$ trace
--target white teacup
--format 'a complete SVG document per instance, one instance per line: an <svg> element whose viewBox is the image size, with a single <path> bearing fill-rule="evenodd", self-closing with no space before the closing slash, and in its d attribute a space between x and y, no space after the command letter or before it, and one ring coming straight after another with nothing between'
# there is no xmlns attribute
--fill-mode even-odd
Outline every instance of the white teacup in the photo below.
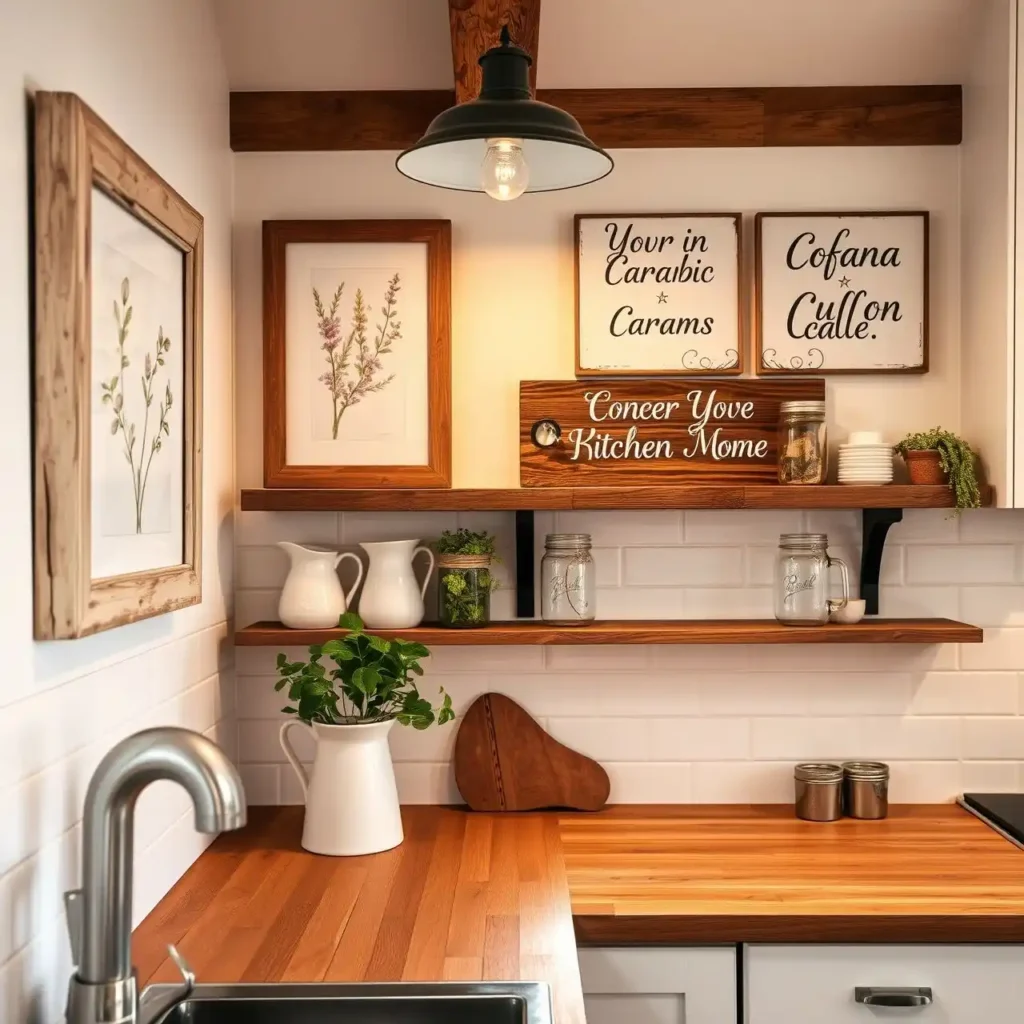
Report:
<svg viewBox="0 0 1024 1024"><path fill-rule="evenodd" d="M864 617L866 609L866 601L863 599L849 599L844 607L831 612L829 616L829 621L833 623L842 624L856 624Z"/></svg>
<svg viewBox="0 0 1024 1024"><path fill-rule="evenodd" d="M856 431L850 433L845 444L856 446L860 446L879 445L884 443L880 432L874 431Z"/></svg>

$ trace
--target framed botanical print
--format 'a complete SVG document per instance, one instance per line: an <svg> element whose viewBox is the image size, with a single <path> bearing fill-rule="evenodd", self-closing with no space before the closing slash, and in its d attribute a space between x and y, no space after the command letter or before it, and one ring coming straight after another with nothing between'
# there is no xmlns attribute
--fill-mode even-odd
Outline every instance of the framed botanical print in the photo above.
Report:
<svg viewBox="0 0 1024 1024"><path fill-rule="evenodd" d="M356 220L352 221L266 221L263 226L264 319L264 484L268 487L333 488L449 487L450 483L451 440L450 293L451 225L441 220Z"/></svg>
<svg viewBox="0 0 1024 1024"><path fill-rule="evenodd" d="M928 371L929 213L911 212L819 213L758 213L755 230L757 373L766 374L924 373Z"/></svg>
<svg viewBox="0 0 1024 1024"><path fill-rule="evenodd" d="M580 378L615 376L688 376L698 374L733 375L742 373L744 345L741 260L741 218L739 214L638 214L576 215L575 220L576 375Z"/></svg>
<svg viewBox="0 0 1024 1024"><path fill-rule="evenodd" d="M76 638L201 601L201 490L203 218L74 94L41 92L35 95L34 210L35 276L35 472L34 489L35 635L37 639Z"/></svg>

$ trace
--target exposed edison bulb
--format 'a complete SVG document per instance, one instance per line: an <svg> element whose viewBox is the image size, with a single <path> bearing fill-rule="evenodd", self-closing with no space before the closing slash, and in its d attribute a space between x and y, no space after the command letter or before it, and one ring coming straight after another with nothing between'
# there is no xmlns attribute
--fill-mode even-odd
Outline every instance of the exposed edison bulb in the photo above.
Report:
<svg viewBox="0 0 1024 1024"><path fill-rule="evenodd" d="M524 193L529 183L529 169L522 152L521 140L507 139L489 139L487 151L482 166L481 180L484 191L493 198L500 201L514 200Z"/></svg>

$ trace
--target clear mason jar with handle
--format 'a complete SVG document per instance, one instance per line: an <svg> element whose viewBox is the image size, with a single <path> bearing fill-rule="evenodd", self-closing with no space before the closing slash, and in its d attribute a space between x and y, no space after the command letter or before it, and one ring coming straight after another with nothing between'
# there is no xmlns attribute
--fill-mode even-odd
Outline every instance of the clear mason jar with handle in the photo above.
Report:
<svg viewBox="0 0 1024 1024"><path fill-rule="evenodd" d="M780 539L777 557L774 607L777 620L786 625L802 626L826 624L830 613L846 606L850 596L849 579L847 565L840 559L830 557L827 550L827 534L782 534ZM829 598L829 569L834 566L838 568L841 576L842 596L838 602Z"/></svg>
<svg viewBox="0 0 1024 1024"><path fill-rule="evenodd" d="M547 534L545 541L545 553L541 562L541 617L544 622L561 625L586 625L594 620L596 580L591 552L591 537L586 534Z"/></svg>

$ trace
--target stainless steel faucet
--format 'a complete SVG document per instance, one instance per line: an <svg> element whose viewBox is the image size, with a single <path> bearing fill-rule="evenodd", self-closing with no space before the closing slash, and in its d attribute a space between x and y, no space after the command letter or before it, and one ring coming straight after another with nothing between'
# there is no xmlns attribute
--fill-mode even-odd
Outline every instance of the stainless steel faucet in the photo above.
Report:
<svg viewBox="0 0 1024 1024"><path fill-rule="evenodd" d="M243 786L236 768L216 744L196 732L178 728L154 728L133 734L114 746L99 764L88 786L83 817L83 888L64 894L75 970L70 980L66 1017L68 1024L150 1024L191 993L193 976L172 946L168 951L183 974L184 984L159 1003L147 1008L146 1021L140 1020L137 986L131 961L132 876L134 807L139 794L151 782L161 779L176 781L190 794L195 808L195 829L206 834L239 828L246 822L246 805Z"/></svg>

